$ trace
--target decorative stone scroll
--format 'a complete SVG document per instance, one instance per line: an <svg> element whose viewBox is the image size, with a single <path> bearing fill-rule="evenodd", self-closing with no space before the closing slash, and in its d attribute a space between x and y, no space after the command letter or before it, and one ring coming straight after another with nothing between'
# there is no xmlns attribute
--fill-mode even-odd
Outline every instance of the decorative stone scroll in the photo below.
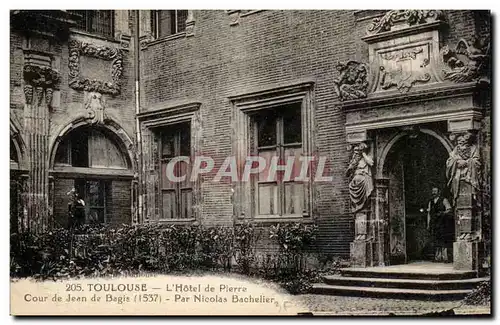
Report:
<svg viewBox="0 0 500 325"><path fill-rule="evenodd" d="M473 42L470 43L463 39L459 41L454 49L451 48L447 45L443 46L440 52L444 64L443 71L443 79L455 82L470 82L484 77L487 73L490 51L490 44L477 38L475 38Z"/></svg>
<svg viewBox="0 0 500 325"><path fill-rule="evenodd" d="M348 100L365 98L367 97L368 83L367 79L368 69L364 63L353 61L349 61L346 63L337 63L337 69L340 73L339 77L333 81L335 89L339 98L341 101Z"/></svg>
<svg viewBox="0 0 500 325"><path fill-rule="evenodd" d="M368 34L375 34L390 31L397 26L402 25L412 26L445 19L444 18L444 14L442 10L390 10L382 17L373 19L372 23L367 27Z"/></svg>
<svg viewBox="0 0 500 325"><path fill-rule="evenodd" d="M350 178L349 190L351 201L351 209L354 214L362 210L366 205L374 188L373 181L372 172L371 170L374 163L373 158L368 155L368 147L366 143L363 142L354 146L352 158L346 171L346 176Z"/></svg>
<svg viewBox="0 0 500 325"><path fill-rule="evenodd" d="M114 96L119 94L121 90L120 80L123 72L123 62L122 53L120 49L101 46L97 46L72 39L69 43L69 84L71 88L81 91L96 92L104 94L109 94ZM80 68L80 55L97 58L108 61L112 61L112 66L111 81L108 82L85 78L81 77Z"/></svg>
<svg viewBox="0 0 500 325"><path fill-rule="evenodd" d="M48 107L51 107L54 89L58 89L60 82L60 73L50 67L45 67L34 65L25 65L23 69L23 77L25 82L24 91L26 103L31 105L33 102L33 94L36 93L36 104L41 105L45 93L45 100Z"/></svg>

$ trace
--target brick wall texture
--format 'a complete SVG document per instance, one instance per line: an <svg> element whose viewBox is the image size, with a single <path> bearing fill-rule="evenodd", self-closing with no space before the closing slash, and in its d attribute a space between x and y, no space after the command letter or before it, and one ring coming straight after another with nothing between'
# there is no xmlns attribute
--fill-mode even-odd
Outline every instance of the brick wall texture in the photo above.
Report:
<svg viewBox="0 0 500 325"><path fill-rule="evenodd" d="M320 227L318 244L325 252L345 256L349 255L349 244L353 238L353 222L349 212L348 181L344 175L350 157L345 140L345 116L339 105L332 81L337 76L336 63L351 60L368 61L368 46L361 39L370 20L369 13L343 10L266 10L240 16L238 25L231 25L232 17L224 10L196 10L194 14L194 36L167 39L151 43L140 51L141 111L147 111L173 101L200 102L202 140L201 153L213 158L217 167L232 152L233 140L230 133L234 108L228 97L260 89L273 88L278 84L295 83L299 80L310 80L314 82L313 108L315 112L315 153L327 157L326 169L333 178L333 182L314 184L313 212ZM51 114L50 134L52 139L79 114L83 113L83 93L68 87L68 44L51 44L48 49L56 56L62 79L56 106ZM133 47L131 42L129 50L124 51L122 93L114 98L107 96L106 112L120 125L130 138L134 138L134 108ZM206 181L201 184L201 205L200 222L204 224L231 225L233 215L231 184ZM470 40L474 34L489 35L490 27L488 12L462 11L445 11L449 27L442 41L454 44L460 39ZM24 101L22 90L22 49L27 40L22 36L11 32L11 117L22 125ZM130 190L125 183L117 183L118 191L111 197L121 214L112 214L112 222L127 222L130 218ZM82 35L74 35L79 39L97 44L120 46L119 42L113 42ZM86 66L81 73L105 79L107 71ZM120 26L134 27L131 20L129 25L121 23ZM57 207L63 199L56 196Z"/></svg>

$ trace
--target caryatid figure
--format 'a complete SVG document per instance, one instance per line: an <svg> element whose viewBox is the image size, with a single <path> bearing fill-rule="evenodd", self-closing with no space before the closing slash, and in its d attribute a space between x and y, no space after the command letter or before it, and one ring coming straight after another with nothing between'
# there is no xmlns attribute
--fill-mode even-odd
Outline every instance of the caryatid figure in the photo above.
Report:
<svg viewBox="0 0 500 325"><path fill-rule="evenodd" d="M472 189L472 194L475 200L477 197L477 192L479 191L480 175L481 162L480 161L480 152L476 145L472 143L472 134L468 132L459 136L458 137L456 146L451 153L446 163L446 174L453 201L453 205L456 206L456 202L460 189L460 182L463 181L470 184Z"/></svg>
<svg viewBox="0 0 500 325"><path fill-rule="evenodd" d="M372 173L372 167L374 163L373 158L367 154L368 146L364 143L360 143L354 147L354 152L350 163L345 174L351 179L349 185L349 190L351 201L351 209L354 214L364 208L374 188Z"/></svg>

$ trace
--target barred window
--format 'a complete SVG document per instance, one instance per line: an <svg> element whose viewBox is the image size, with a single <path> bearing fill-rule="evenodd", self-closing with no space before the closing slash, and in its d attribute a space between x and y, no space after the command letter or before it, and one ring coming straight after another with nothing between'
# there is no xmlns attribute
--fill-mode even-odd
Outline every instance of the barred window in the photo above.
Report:
<svg viewBox="0 0 500 325"><path fill-rule="evenodd" d="M113 37L114 33L114 10L67 10L70 12L78 16L77 23L77 28L83 31L94 34L106 37Z"/></svg>
<svg viewBox="0 0 500 325"><path fill-rule="evenodd" d="M188 15L188 10L151 10L151 29L155 38L159 38L180 33L185 31L186 27L186 22Z"/></svg>

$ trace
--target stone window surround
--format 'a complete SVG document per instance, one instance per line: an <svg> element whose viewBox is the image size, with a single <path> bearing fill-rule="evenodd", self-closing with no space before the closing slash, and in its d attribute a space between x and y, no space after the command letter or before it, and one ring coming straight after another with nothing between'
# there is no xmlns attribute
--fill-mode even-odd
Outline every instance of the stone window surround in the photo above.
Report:
<svg viewBox="0 0 500 325"><path fill-rule="evenodd" d="M143 135L143 145L151 145L144 142L145 134L149 135L151 140L155 128L164 127L170 125L189 122L191 127L191 157L194 157L195 153L201 149L201 144L202 137L194 132L197 130L193 127L196 116L199 112L201 104L200 102L183 102L185 103L166 104L161 108L142 112L137 115L140 121L141 132ZM185 219L162 219L161 216L153 222L171 224L190 224L196 222L200 217L199 205L201 201L201 181L195 180L192 187L193 199L193 218ZM151 172L145 166L142 172Z"/></svg>
<svg viewBox="0 0 500 325"><path fill-rule="evenodd" d="M250 127L251 113L287 104L300 102L302 106L302 148L304 156L310 156L315 152L314 139L314 80L304 80L288 84L258 90L228 97L233 107L233 155L240 161L245 161L246 157L250 151ZM283 216L277 217L259 216L255 215L252 194L252 182L240 182L234 185L234 195L233 202L236 221L250 220L261 223L285 222L289 221L302 222L312 222L313 208L313 176L304 186L304 210L302 216Z"/></svg>
<svg viewBox="0 0 500 325"><path fill-rule="evenodd" d="M194 14L195 10L188 9L188 16L186 22L186 29L183 31L175 34L169 35L164 36L159 38L155 38L152 31L150 29L150 23L144 25L148 27L142 27L148 29L142 30L140 38L141 50L145 50L150 46L152 46L173 40L185 38L190 37L196 35L194 30L195 26L195 19ZM144 15L144 11L148 11L146 18L149 21L151 18L150 14L150 10L141 10L141 15Z"/></svg>

